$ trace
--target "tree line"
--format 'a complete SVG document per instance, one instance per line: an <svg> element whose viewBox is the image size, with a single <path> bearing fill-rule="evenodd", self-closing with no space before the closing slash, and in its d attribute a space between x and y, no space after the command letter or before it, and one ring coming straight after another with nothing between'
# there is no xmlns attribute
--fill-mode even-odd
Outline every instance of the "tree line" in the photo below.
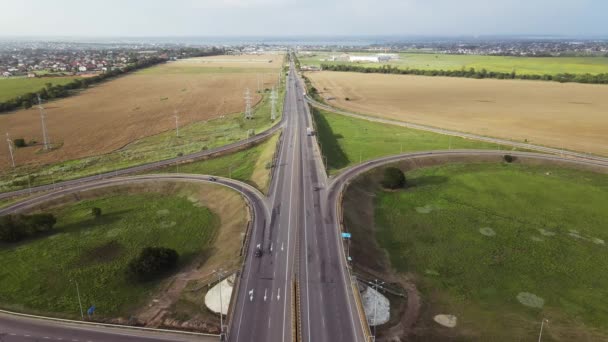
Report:
<svg viewBox="0 0 608 342"><path fill-rule="evenodd" d="M408 68L402 69L388 65L384 65L380 67L369 67L356 65L338 64L321 64L322 70L370 73L433 76L438 76L457 77L481 79L489 78L498 79L512 79L535 80L554 81L562 83L573 82L577 83L600 84L608 84L608 73L604 73L595 75L589 74L578 74L562 73L554 75L547 74L541 75L519 74L514 71L508 73L502 72L489 71L485 69L477 70L473 68L456 70L434 70L412 69Z"/></svg>
<svg viewBox="0 0 608 342"><path fill-rule="evenodd" d="M41 234L46 233L52 230L56 222L56 218L51 214L46 214L23 215L9 215L0 217L0 241L3 242L12 243Z"/></svg>

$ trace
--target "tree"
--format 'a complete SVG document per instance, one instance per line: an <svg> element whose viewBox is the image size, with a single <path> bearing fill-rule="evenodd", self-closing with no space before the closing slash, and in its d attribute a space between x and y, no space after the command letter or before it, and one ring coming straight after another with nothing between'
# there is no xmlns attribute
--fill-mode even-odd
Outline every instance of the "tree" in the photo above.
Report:
<svg viewBox="0 0 608 342"><path fill-rule="evenodd" d="M390 189L394 189L403 188L406 183L406 179L404 173L399 168L393 167L389 167L384 170L384 177L381 183L383 187Z"/></svg>
<svg viewBox="0 0 608 342"><path fill-rule="evenodd" d="M25 100L23 101L22 102L22 108L27 110L28 109L32 107L32 105L30 101L29 100Z"/></svg>
<svg viewBox="0 0 608 342"><path fill-rule="evenodd" d="M511 155L507 155L509 154L503 156L504 161L508 163L512 163L515 159L515 157Z"/></svg>
<svg viewBox="0 0 608 342"><path fill-rule="evenodd" d="M97 218L101 217L102 213L102 212L101 208L97 207L93 207L92 209L91 207L91 213L93 217L97 219Z"/></svg>
<svg viewBox="0 0 608 342"><path fill-rule="evenodd" d="M18 138L13 140L13 143L17 148L26 147L26 143L24 139L22 138Z"/></svg>
<svg viewBox="0 0 608 342"><path fill-rule="evenodd" d="M139 281L146 281L154 279L170 271L176 267L179 257L178 253L172 249L161 247L146 247L140 252L139 256L132 260L128 265L128 274Z"/></svg>

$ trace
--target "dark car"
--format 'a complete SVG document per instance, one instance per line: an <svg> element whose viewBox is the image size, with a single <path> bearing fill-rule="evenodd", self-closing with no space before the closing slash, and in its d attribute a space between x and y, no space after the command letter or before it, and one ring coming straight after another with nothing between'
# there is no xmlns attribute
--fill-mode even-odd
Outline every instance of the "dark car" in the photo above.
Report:
<svg viewBox="0 0 608 342"><path fill-rule="evenodd" d="M263 253L263 251L260 244L259 243L256 247L254 254L257 257L261 257Z"/></svg>

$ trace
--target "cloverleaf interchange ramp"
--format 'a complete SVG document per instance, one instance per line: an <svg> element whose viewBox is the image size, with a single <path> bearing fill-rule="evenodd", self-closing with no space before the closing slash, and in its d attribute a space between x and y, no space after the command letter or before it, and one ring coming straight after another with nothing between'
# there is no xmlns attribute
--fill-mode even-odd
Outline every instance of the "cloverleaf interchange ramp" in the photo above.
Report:
<svg viewBox="0 0 608 342"><path fill-rule="evenodd" d="M332 179L327 178L316 138L307 135L306 128L313 126L302 84L295 76L297 71L291 64L282 119L280 124L247 140L204 152L100 175L35 188L31 191L52 191L0 210L0 214L24 210L57 196L62 196L92 188L138 182L165 180L192 182L213 182L240 192L253 208L252 228L247 249L227 327L227 341L367 341L365 317L361 316L340 236L341 228L340 198L343 190L351 179L373 168L410 158L435 157L450 155L490 155L499 159L505 151L469 150L453 150L410 153L376 159L348 168ZM268 137L279 129L283 129L269 196L265 196L250 186L241 182L219 177L214 181L203 175L171 174L119 177L240 148ZM107 326L43 321L36 319L2 314L0 318L0 329L7 331L17 325L22 338L14 337L16 341L26 340L24 336L29 331L30 335L54 337L79 336L75 339L99 341L218 340L220 336L206 336L173 333L170 337L162 337L166 332L147 330L132 331ZM583 155L578 156L569 152L547 148L541 152L563 153L564 157L534 153L514 152L508 153L523 158L535 158L604 168L608 167L605 158ZM30 193L28 189L0 195L4 198ZM258 244L263 251L260 257L253 255ZM446 131L442 134L463 134ZM526 149L536 149L526 144Z"/></svg>

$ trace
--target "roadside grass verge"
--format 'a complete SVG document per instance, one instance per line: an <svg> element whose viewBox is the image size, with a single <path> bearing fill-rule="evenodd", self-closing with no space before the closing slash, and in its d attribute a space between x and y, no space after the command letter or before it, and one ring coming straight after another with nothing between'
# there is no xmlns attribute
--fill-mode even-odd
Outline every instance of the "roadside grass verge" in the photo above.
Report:
<svg viewBox="0 0 608 342"><path fill-rule="evenodd" d="M378 168L355 181L345 197L346 224L353 229L353 260L414 281L422 295L424 304L411 340L425 340L508 341L537 339L541 320L548 319L542 339L547 341L608 340L608 312L604 309L608 291L608 277L604 271L608 265L607 252L608 232L605 227L608 217L605 207L608 202L608 179L606 175L551 166L537 166L517 164L450 164L414 170L406 173L408 189L388 193L378 186L383 168ZM432 320L436 314L450 314L458 316L458 326L453 329L441 327ZM364 256L387 255L389 266L369 261ZM353 219L363 211L373 220L364 224L372 228L359 227L359 221ZM374 235L376 239L364 238L362 231ZM374 203L371 210L364 202Z"/></svg>
<svg viewBox="0 0 608 342"><path fill-rule="evenodd" d="M159 182L122 187L106 188L89 192L80 202L61 204L45 210L56 215L58 222L52 235L16 244L0 245L0 259L4 261L0 274L0 305L6 309L72 318L80 317L75 285L77 280L84 310L92 305L96 305L95 320L126 319L152 306L144 305L151 296L172 285L172 275L168 279L143 283L131 281L126 275L127 264L145 246L160 246L175 249L180 254L179 271L210 273L214 267L233 267L239 263L240 236L244 233L246 218L244 202L238 193L213 185ZM102 208L102 216L98 219L92 218L91 207ZM219 196L223 199L222 204L215 201Z"/></svg>
<svg viewBox="0 0 608 342"><path fill-rule="evenodd" d="M226 177L245 182L250 184L265 193L268 189L273 158L279 136L279 134L275 134L262 143L248 148L244 150L209 159L183 164L169 166L149 172L147 173L180 173L203 174Z"/></svg>
<svg viewBox="0 0 608 342"><path fill-rule="evenodd" d="M68 180L112 171L189 154L235 142L247 138L250 130L258 133L270 128L281 119L282 112L278 110L278 118L273 123L270 119L270 109L269 92L265 92L263 100L254 108L254 119L246 120L241 113L227 115L221 118L195 123L180 128L179 138L173 130L138 140L112 153L49 165L25 165L0 173L0 191L4 192L22 189L31 186L36 186L56 183L63 180ZM284 89L280 90L277 108L282 108Z"/></svg>
<svg viewBox="0 0 608 342"><path fill-rule="evenodd" d="M334 174L346 167L368 160L401 153L419 151L455 149L490 149L497 150L501 149L512 150L512 148L500 145L433 133L386 124L371 122L364 120L344 116L327 111L313 108L313 115L322 152L327 158L329 174Z"/></svg>

